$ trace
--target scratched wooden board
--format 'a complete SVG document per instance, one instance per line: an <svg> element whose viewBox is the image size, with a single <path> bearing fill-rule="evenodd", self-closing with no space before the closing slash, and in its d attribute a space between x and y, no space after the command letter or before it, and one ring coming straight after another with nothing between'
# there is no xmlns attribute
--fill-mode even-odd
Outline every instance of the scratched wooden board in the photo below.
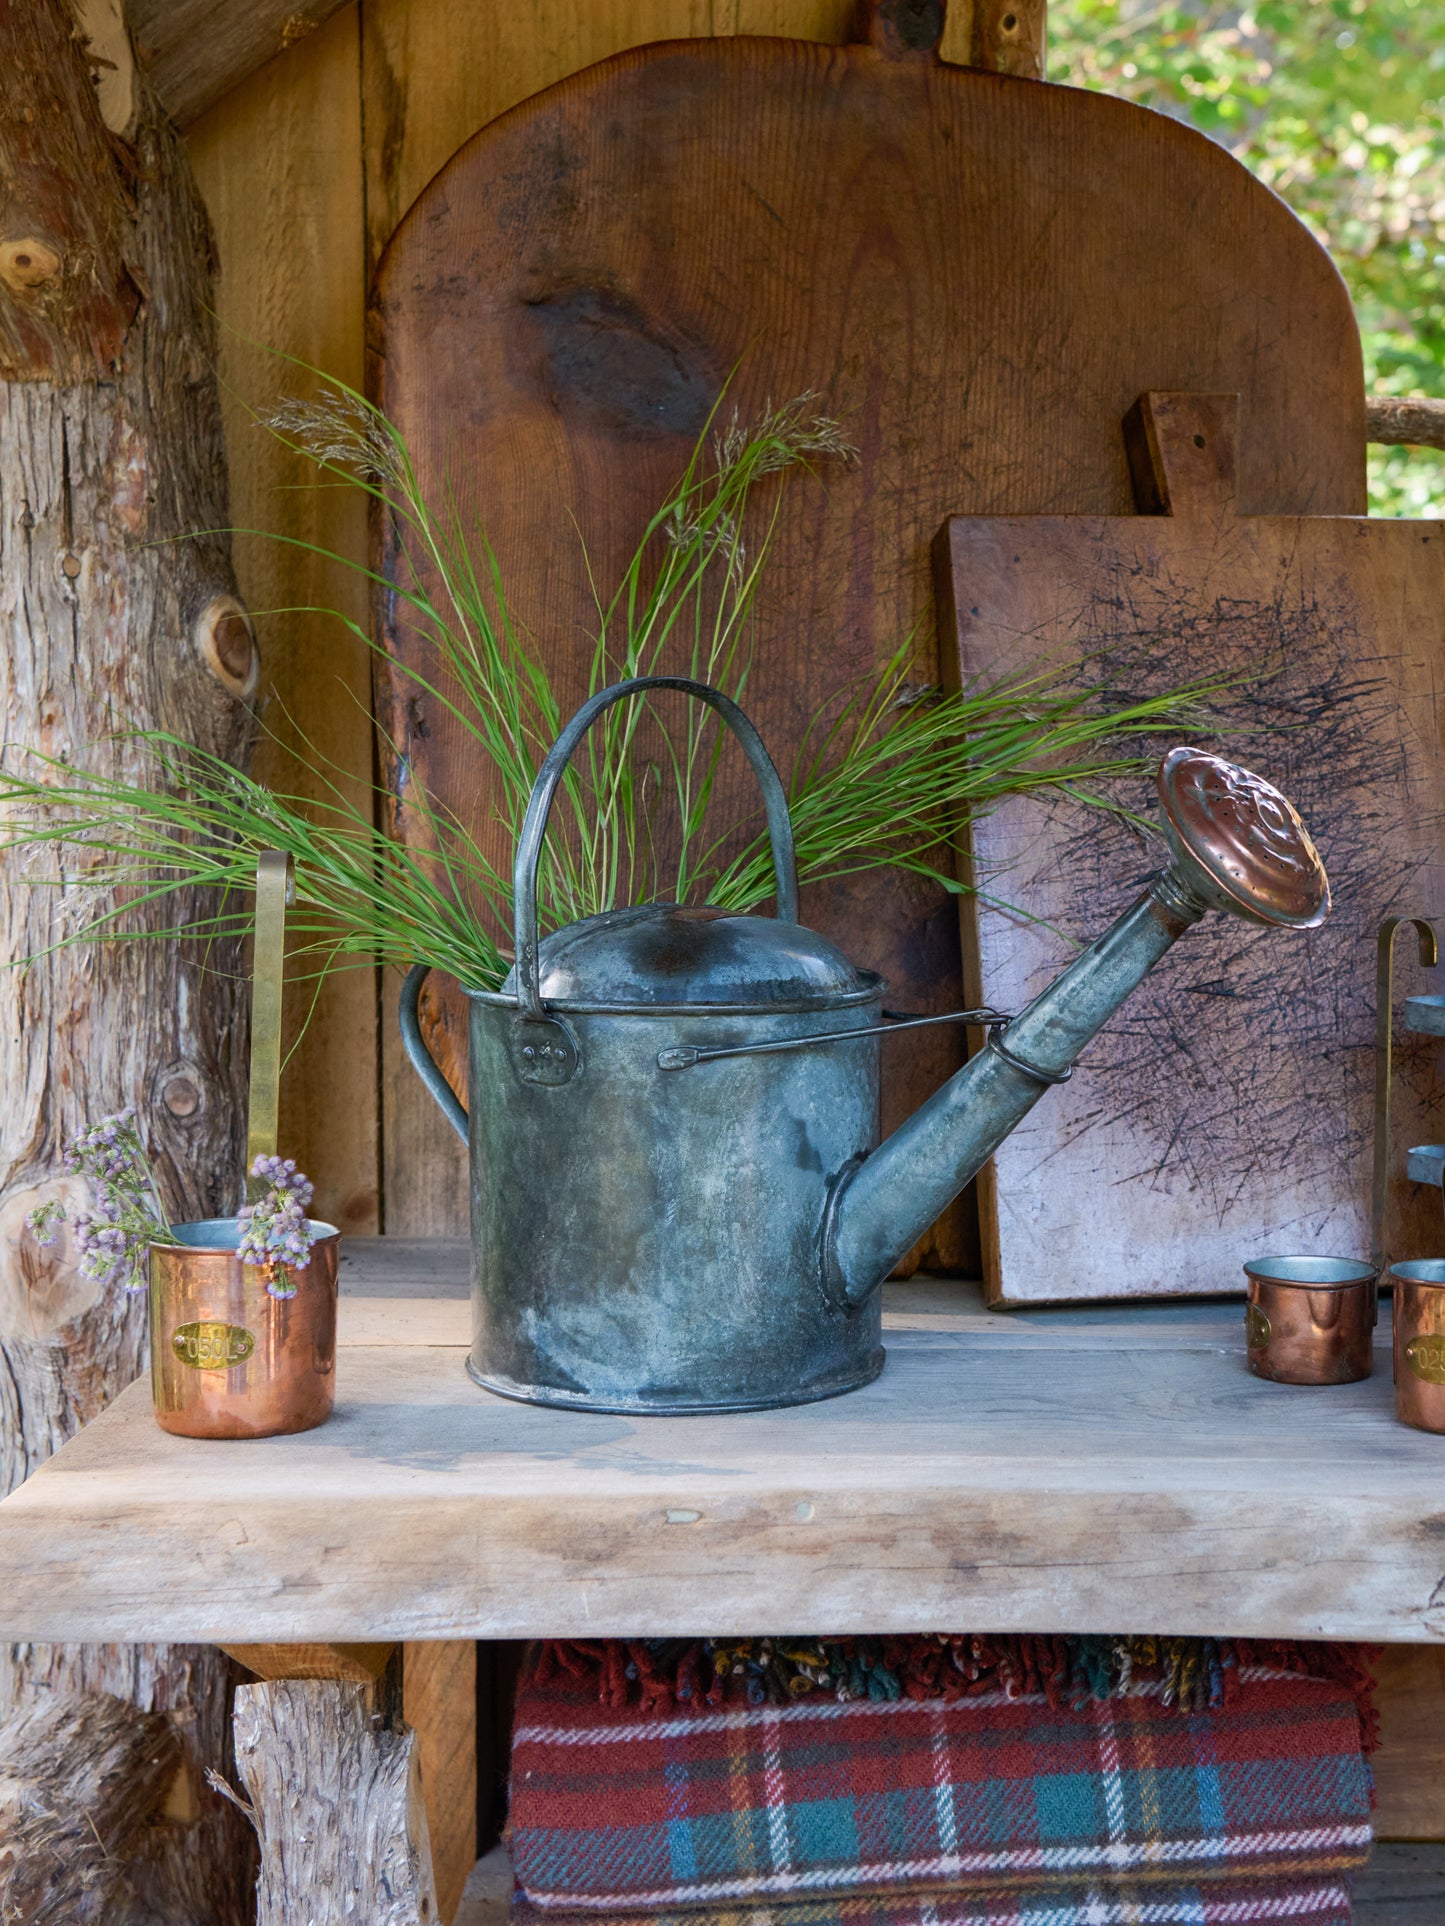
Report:
<svg viewBox="0 0 1445 1926"><path fill-rule="evenodd" d="M1237 514L1234 487L1232 397L1154 397L1155 501L1174 512L1122 518L952 519L940 544L957 626L959 674L991 677L1046 650L1093 651L1092 677L1120 695L1174 688L1196 676L1271 667L1262 680L1217 698L1218 729L1182 731L1272 779L1299 807L1330 870L1335 910L1318 933L1272 933L1217 915L1186 936L1090 1047L1072 1083L1050 1093L996 1154L979 1187L987 1286L998 1304L1242 1289L1242 1261L1269 1252L1368 1254L1376 924L1394 908L1445 912L1445 786L1436 688L1445 651L1445 531L1439 524ZM973 826L975 875L988 895L965 916L969 997L1017 1010L1125 906L1164 859L1162 845L1074 805L1015 800ZM1445 1134L1445 1089L1434 1044L1400 1040L1392 1201L1396 1255L1439 1254L1440 1197L1405 1180L1404 1147ZM1404 990L1431 987L1402 943L1397 978ZM1127 799L1152 813L1152 783Z"/></svg>
<svg viewBox="0 0 1445 1926"><path fill-rule="evenodd" d="M1240 388L1258 427L1246 451L1245 498L1257 511L1355 513L1364 505L1363 388L1355 323L1333 266L1291 215L1220 148L1173 121L1095 94L950 66L931 54L742 37L636 49L575 75L506 113L458 151L403 218L379 266L372 305L373 390L408 438L422 479L435 493L450 472L462 507L488 529L517 615L545 650L566 702L584 694L593 606L579 528L600 582L611 583L674 479L730 370L745 419L773 399L819 389L860 449L860 463L790 490L758 610L749 706L784 769L816 709L918 630L924 676L936 665L928 544L947 512L1125 513L1132 498L1116 422L1140 389L1165 382ZM960 962L953 905L924 884L878 875L807 893L805 917L891 979L895 1006L946 1010L958 997ZM383 720L407 767L468 822L495 860L508 859L474 744L402 675L382 687ZM889 1046L884 1125L898 1123L961 1059L954 1034L923 1032ZM438 1051L461 1079L457 1004L429 1001ZM924 1253L937 1263L970 1264L975 1252L957 1219ZM752 809L740 772L729 770L721 807ZM415 639L388 630L387 645L411 662Z"/></svg>

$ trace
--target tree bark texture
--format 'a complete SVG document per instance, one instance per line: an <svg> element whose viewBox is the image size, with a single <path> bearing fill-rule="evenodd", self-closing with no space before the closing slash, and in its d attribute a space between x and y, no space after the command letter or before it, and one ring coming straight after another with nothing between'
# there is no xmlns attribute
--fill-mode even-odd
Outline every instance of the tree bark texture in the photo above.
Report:
<svg viewBox="0 0 1445 1926"><path fill-rule="evenodd" d="M257 1926L436 1926L439 1920L415 1736L405 1725L389 1725L375 1712L376 1696L371 1686L323 1680L285 1680L242 1687L236 1694L235 1745L238 1772L246 1789L260 1842Z"/></svg>
<svg viewBox="0 0 1445 1926"><path fill-rule="evenodd" d="M129 732L158 727L240 762L250 742L257 658L222 534L228 515L210 309L211 236L179 141L138 72L116 76L129 42L108 40L105 93L98 95L88 42L67 0L0 0L0 654L0 722L6 755L22 763L29 750L124 777L153 774ZM66 856L57 888L33 888L13 859L0 876L0 1435L0 1495L14 1487L143 1368L146 1304L83 1280L67 1235L45 1250L25 1227L25 1212L51 1195L82 1202L61 1161L65 1144L90 1121L134 1103L176 1220L234 1208L241 1182L246 1024L234 950L213 950L203 973L201 947L164 941L46 950L57 936L113 900L88 883L85 864ZM154 1832L137 1888L169 1926L224 1926L248 1916L246 1835L236 1815L203 1786L204 1768L225 1761L231 1662L209 1649L0 1648L0 1714L60 1691L104 1690L169 1717L184 1740L195 1788L194 1816ZM120 102L125 124L106 125L101 101Z"/></svg>
<svg viewBox="0 0 1445 1926"><path fill-rule="evenodd" d="M134 1706L108 1694L59 1695L30 1707L0 1727L0 1921L6 1926L114 1926L137 1915L126 1867L142 1830L158 1815L182 1760L176 1731L164 1715L140 1713Z"/></svg>
<svg viewBox="0 0 1445 1926"><path fill-rule="evenodd" d="M1369 395L1366 399L1366 434L1369 441L1376 444L1425 446L1435 448L1445 447L1445 400L1419 396L1402 397Z"/></svg>

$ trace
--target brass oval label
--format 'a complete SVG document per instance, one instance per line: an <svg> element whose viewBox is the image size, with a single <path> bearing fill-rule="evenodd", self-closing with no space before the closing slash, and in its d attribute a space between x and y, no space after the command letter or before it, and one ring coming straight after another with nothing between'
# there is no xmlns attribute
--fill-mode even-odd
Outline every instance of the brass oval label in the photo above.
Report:
<svg viewBox="0 0 1445 1926"><path fill-rule="evenodd" d="M1247 1346L1252 1349L1262 1348L1268 1344L1272 1335L1272 1327L1266 1314L1254 1304L1247 1304L1245 1314Z"/></svg>
<svg viewBox="0 0 1445 1926"><path fill-rule="evenodd" d="M193 1322L178 1327L172 1332L171 1343L174 1354L184 1365L203 1370L227 1369L248 1359L255 1349L255 1335L243 1327L217 1322Z"/></svg>
<svg viewBox="0 0 1445 1926"><path fill-rule="evenodd" d="M1445 1334L1412 1338L1405 1346L1405 1356L1413 1373L1423 1381L1445 1386Z"/></svg>

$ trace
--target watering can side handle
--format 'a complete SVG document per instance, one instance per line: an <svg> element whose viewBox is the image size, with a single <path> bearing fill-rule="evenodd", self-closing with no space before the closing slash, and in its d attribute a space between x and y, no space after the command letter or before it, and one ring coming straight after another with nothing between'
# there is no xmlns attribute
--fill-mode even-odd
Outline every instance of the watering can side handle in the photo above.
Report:
<svg viewBox="0 0 1445 1926"><path fill-rule="evenodd" d="M464 1143L469 1142L469 1121L468 1114L429 1051L421 1031L419 1019L419 1000L422 986L431 966L423 963L412 966L405 979L399 1005L399 1020L402 1038L407 1056L447 1119Z"/></svg>
<svg viewBox="0 0 1445 1926"><path fill-rule="evenodd" d="M538 929L536 894L538 864L552 804L569 760L598 715L618 701L656 689L676 690L713 707L741 744L761 789L773 855L777 921L797 924L799 913L796 859L786 792L758 731L737 704L716 688L685 676L651 675L631 678L598 692L578 709L551 748L534 783L516 849L514 868L514 941L518 1000L523 1016L535 1022L544 1016L539 990Z"/></svg>

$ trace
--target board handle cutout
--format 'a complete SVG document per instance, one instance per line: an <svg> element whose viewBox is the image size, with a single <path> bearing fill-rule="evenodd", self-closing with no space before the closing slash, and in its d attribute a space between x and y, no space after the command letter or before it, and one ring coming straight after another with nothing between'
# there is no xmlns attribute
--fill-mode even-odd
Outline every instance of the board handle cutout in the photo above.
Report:
<svg viewBox="0 0 1445 1926"><path fill-rule="evenodd" d="M1237 447L1238 395L1153 391L1142 394L1124 418L1123 432L1138 513L1146 515L1168 515L1181 518L1237 513Z"/></svg>

